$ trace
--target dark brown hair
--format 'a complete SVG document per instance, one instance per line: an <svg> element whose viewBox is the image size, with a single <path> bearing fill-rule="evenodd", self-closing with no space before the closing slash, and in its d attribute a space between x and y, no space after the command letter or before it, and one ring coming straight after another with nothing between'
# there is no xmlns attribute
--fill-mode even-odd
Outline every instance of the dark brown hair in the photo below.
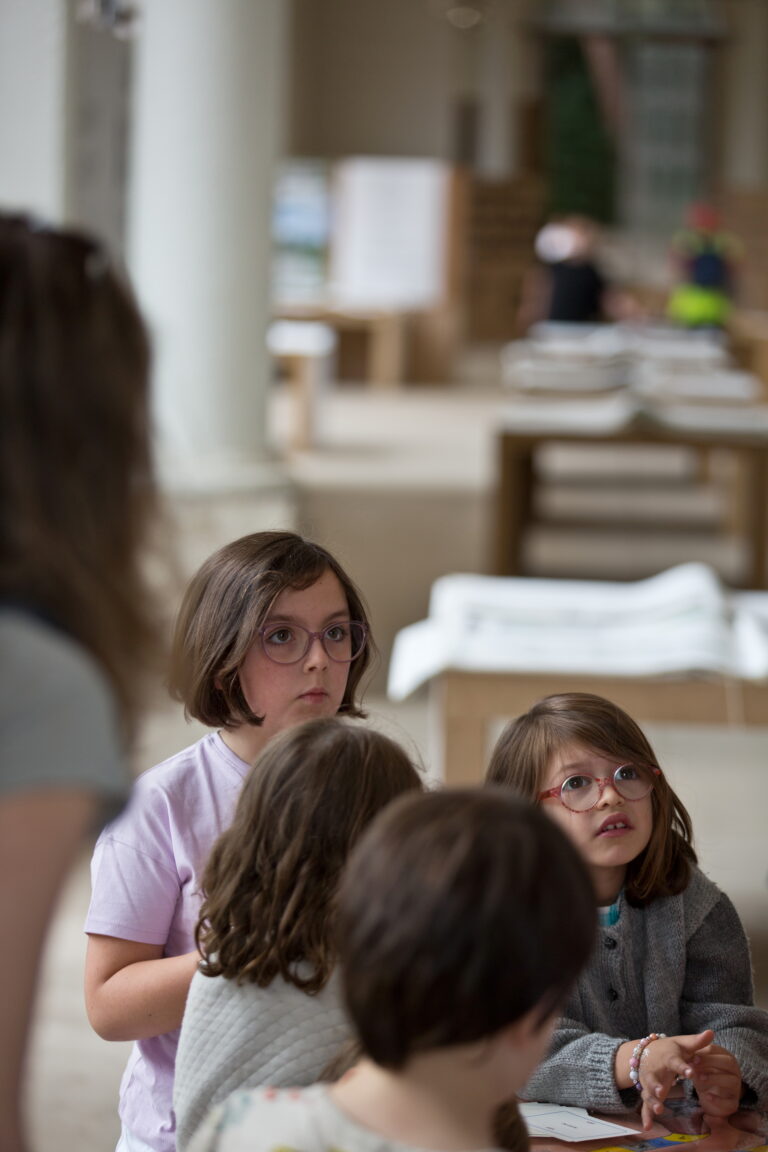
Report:
<svg viewBox="0 0 768 1152"><path fill-rule="evenodd" d="M508 789L477 788L401 797L374 821L350 856L339 896L339 953L345 1002L364 1052L381 1066L400 1069L413 1054L490 1037L534 1009L541 1024L559 1007L591 952L597 923L592 886L578 852L556 825L533 806L514 797Z"/></svg>
<svg viewBox="0 0 768 1152"><path fill-rule="evenodd" d="M0 214L0 597L18 602L58 626L91 654L110 682L127 737L132 733L148 670L156 665L158 626L156 601L145 579L143 550L158 507L151 463L148 411L149 345L144 324L127 283L113 270L100 246L83 234L52 229L30 219Z"/></svg>
<svg viewBox="0 0 768 1152"><path fill-rule="evenodd" d="M291 532L271 531L249 534L222 547L205 561L189 584L177 618L171 652L170 694L184 703L187 714L210 726L230 727L243 723L259 726L263 720L249 708L240 685L239 670L276 598L286 589L307 589L329 570L338 578L347 600L350 618L365 623L369 633L363 652L350 664L349 676L339 713L357 717L364 715L354 695L375 651L365 606L358 589L328 550Z"/></svg>
<svg viewBox="0 0 768 1152"><path fill-rule="evenodd" d="M655 753L638 724L618 706L598 695L574 692L552 695L541 700L527 712L506 726L493 750L486 778L489 783L506 785L530 800L536 801L555 754L568 744L575 743L596 754L612 760L660 768ZM678 894L687 886L696 857L693 847L691 822L687 811L662 772L655 780L651 797L653 820L651 837L645 850L627 866L625 889L628 901L635 906L643 906L655 898Z"/></svg>
<svg viewBox="0 0 768 1152"><path fill-rule="evenodd" d="M203 875L204 898L195 938L205 962L201 968L206 974L266 986L278 975L309 994L319 991L326 983L337 959L333 923L339 878L348 853L374 815L402 792L422 789L421 778L404 751L394 741L377 732L334 717L309 721L274 737L257 760L243 788L232 826L216 841ZM302 961L310 967L302 972L295 967Z"/></svg>

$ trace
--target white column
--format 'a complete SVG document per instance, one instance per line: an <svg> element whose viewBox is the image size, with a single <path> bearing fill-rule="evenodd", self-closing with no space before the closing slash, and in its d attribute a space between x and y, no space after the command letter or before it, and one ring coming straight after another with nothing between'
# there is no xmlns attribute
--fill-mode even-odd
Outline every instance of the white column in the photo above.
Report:
<svg viewBox="0 0 768 1152"><path fill-rule="evenodd" d="M132 140L129 166L128 263L154 337L159 472L171 486L202 491L242 489L271 482L275 472L265 461L265 412L269 375L266 335L269 305L270 223L273 170L281 135L281 90L287 37L285 0L146 0L135 46Z"/></svg>
<svg viewBox="0 0 768 1152"><path fill-rule="evenodd" d="M0 5L0 208L32 211L54 222L61 222L65 214L65 163L67 144L67 7L61 0L4 0Z"/></svg>
<svg viewBox="0 0 768 1152"><path fill-rule="evenodd" d="M491 6L476 32L480 38L478 80L478 96L480 111L480 132L477 167L480 174L486 178L508 178L514 166L512 153L514 124L513 117L511 72L512 54L512 41L509 13L501 6Z"/></svg>

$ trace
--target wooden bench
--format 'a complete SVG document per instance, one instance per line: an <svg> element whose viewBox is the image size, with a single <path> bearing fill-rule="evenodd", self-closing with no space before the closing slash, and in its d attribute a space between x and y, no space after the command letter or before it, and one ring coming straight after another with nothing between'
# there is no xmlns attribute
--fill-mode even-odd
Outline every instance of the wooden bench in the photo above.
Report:
<svg viewBox="0 0 768 1152"><path fill-rule="evenodd" d="M491 570L498 575L518 575L523 573L523 549L526 530L533 519L537 478L535 456L537 449L552 443L595 445L664 445L688 447L703 450L722 449L732 453L739 463L744 479L737 492L741 505L738 519L743 526L748 558L742 585L756 589L768 587L768 569L766 551L768 544L768 436L765 431L689 430L650 424L633 425L610 431L527 430L517 429L510 423L499 428L497 435L497 478L492 565Z"/></svg>
<svg viewBox="0 0 768 1152"><path fill-rule="evenodd" d="M305 305L301 304L291 305L283 304L273 310L277 320L289 322L312 322L321 324L333 330L339 336L349 332L363 332L367 340L367 361L366 378L371 387L389 389L402 387L405 375L406 339L409 314L401 310L378 308L348 308L332 304Z"/></svg>

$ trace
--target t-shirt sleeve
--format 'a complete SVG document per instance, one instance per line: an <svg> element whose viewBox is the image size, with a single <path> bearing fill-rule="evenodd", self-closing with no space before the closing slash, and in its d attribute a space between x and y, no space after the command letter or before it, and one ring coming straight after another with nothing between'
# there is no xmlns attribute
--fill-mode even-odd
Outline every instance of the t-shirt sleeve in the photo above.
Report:
<svg viewBox="0 0 768 1152"><path fill-rule="evenodd" d="M173 851L173 839L164 795L161 790L143 786L139 780L128 806L118 819L104 829L97 843L91 863L92 897L85 924L85 932L156 945L166 945L180 894L180 882Z"/></svg>
<svg viewBox="0 0 768 1152"><path fill-rule="evenodd" d="M17 613L4 612L0 618L0 794L44 788L88 788L103 797L102 821L111 818L124 802L131 785L119 738L115 705L107 682L93 660L76 643L46 625Z"/></svg>

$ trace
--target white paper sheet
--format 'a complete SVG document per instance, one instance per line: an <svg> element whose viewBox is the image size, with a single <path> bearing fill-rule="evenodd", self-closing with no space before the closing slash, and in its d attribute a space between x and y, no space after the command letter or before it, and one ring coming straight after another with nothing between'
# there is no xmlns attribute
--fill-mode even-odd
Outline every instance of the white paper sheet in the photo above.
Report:
<svg viewBox="0 0 768 1152"><path fill-rule="evenodd" d="M571 1142L602 1139L627 1135L638 1136L638 1130L615 1123L603 1120L590 1115L585 1109L533 1102L521 1102L520 1111L531 1137L538 1136L550 1137Z"/></svg>

